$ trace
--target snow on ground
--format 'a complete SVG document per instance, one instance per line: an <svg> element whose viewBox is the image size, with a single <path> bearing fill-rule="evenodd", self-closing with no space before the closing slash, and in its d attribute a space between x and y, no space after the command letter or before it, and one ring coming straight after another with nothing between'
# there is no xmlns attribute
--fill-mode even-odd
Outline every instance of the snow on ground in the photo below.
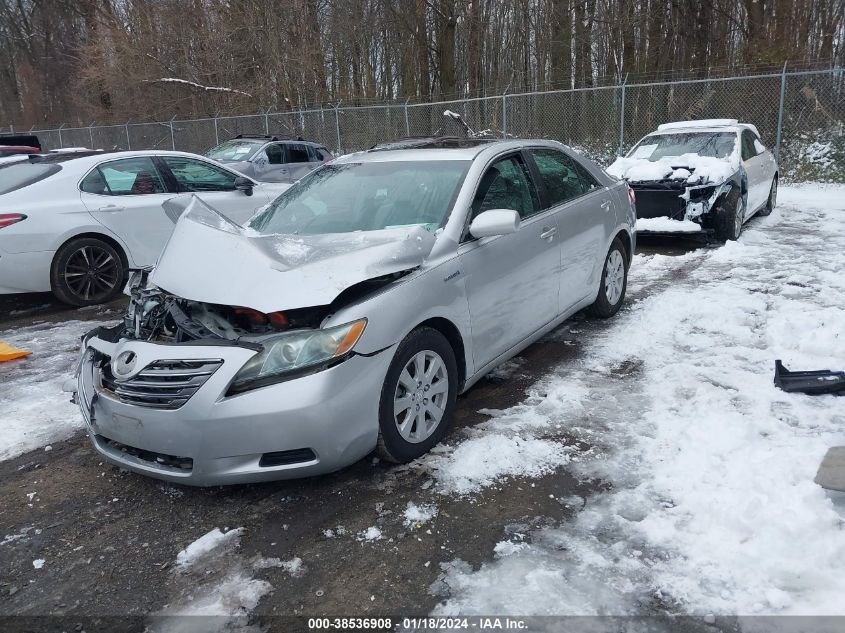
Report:
<svg viewBox="0 0 845 633"><path fill-rule="evenodd" d="M684 233L697 232L701 232L701 226L690 220L676 220L666 217L657 217L655 218L641 218L637 220L636 225L637 232L680 232Z"/></svg>
<svg viewBox="0 0 845 633"><path fill-rule="evenodd" d="M780 206L770 217L752 221L739 241L714 250L702 249L681 257L637 256L631 273L631 302L612 324L590 342L583 358L535 386L524 403L497 414L484 425L487 436L521 437L520 443L496 443L496 463L521 462L524 441L558 442L562 451L577 437L592 445L591 454L572 454L567 469L583 478L598 477L613 484L611 492L595 494L571 523L530 532L524 546L497 546L492 561L475 570L461 560L445 564L432 592L445 598L436 611L445 614L627 614L665 611L698 614L845 614L845 533L842 519L812 478L828 446L845 444L845 414L841 398L782 393L772 385L774 360L780 358L792 369L845 368L845 186L781 187ZM508 468L490 469L487 447L471 429L467 440L418 464L433 473L442 492L461 493L513 473ZM665 290L637 300L638 291L653 283L664 284ZM448 461L460 453L460 464Z"/></svg>
<svg viewBox="0 0 845 633"><path fill-rule="evenodd" d="M436 505L430 504L416 504L413 502L408 502L407 506L403 514L404 523L406 527L412 527L426 523L435 517L438 513L438 509Z"/></svg>
<svg viewBox="0 0 845 633"><path fill-rule="evenodd" d="M240 540L245 532L243 528L232 529L225 532L216 527L191 543L177 554L175 571L168 586L173 598L164 609L151 617L149 630L174 632L243 631L259 631L249 624L249 614L263 597L274 590L269 582L253 577L256 571L276 567L282 568L292 576L300 576L303 572L302 559L295 557L288 561L257 556L248 561L239 554ZM173 618L165 616L215 616L199 618Z"/></svg>
<svg viewBox="0 0 845 633"><path fill-rule="evenodd" d="M77 363L81 336L95 326L89 321L70 321L62 323L42 323L7 331L0 331L0 339L12 345L32 352L29 357L0 364L0 459L7 459L51 442L67 438L84 424L76 406L70 403L70 394L62 392L62 384L73 375Z"/></svg>

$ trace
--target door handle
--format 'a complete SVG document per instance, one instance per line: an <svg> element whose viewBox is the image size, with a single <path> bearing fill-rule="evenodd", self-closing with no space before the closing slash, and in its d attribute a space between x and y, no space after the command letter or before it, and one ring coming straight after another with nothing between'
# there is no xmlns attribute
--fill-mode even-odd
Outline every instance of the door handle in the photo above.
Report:
<svg viewBox="0 0 845 633"><path fill-rule="evenodd" d="M543 227L540 237L542 239L549 240L553 239L557 232L557 227Z"/></svg>
<svg viewBox="0 0 845 633"><path fill-rule="evenodd" d="M606 200L600 204L601 208L605 211L609 211L610 209L611 204L609 200Z"/></svg>
<svg viewBox="0 0 845 633"><path fill-rule="evenodd" d="M124 211L125 207L114 205L109 205L98 208L98 211L103 212L117 212Z"/></svg>

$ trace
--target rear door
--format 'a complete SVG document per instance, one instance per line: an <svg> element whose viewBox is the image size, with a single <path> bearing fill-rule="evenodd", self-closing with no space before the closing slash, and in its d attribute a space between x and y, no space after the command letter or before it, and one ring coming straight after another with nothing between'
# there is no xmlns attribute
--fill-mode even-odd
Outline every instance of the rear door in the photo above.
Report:
<svg viewBox="0 0 845 633"><path fill-rule="evenodd" d="M287 166L291 182L295 181L317 168L322 162L318 157L313 147L304 143L286 143L287 157Z"/></svg>
<svg viewBox="0 0 845 633"><path fill-rule="evenodd" d="M616 212L607 189L599 184L578 161L561 150L550 148L535 148L528 150L545 193L545 204L554 215L559 231L561 245L560 312L564 312L593 292L596 287L596 276L601 269L605 254L604 249L616 224Z"/></svg>
<svg viewBox="0 0 845 633"><path fill-rule="evenodd" d="M154 265L173 228L173 224L163 211L162 203L174 195L152 157L145 156L101 162L84 177L80 185L82 202L95 219L119 237L128 248L131 260L137 266Z"/></svg>
<svg viewBox="0 0 845 633"><path fill-rule="evenodd" d="M467 223L484 211L494 209L511 209L520 213L521 225L516 233L479 239L467 236L459 248L459 254L466 276L467 298L470 310L474 361L476 368L484 366L554 319L558 313L560 253L554 214L541 208L537 187L522 155L516 153L496 159L488 166L478 183Z"/></svg>
<svg viewBox="0 0 845 633"><path fill-rule="evenodd" d="M193 193L238 224L242 224L252 216L257 209L271 200L265 187L255 187L252 195L248 196L245 192L235 188L236 173L214 164L194 158L168 155L159 157L163 167L176 183L180 193Z"/></svg>
<svg viewBox="0 0 845 633"><path fill-rule="evenodd" d="M270 143L257 154L252 160L254 167L254 174L256 179L263 182L272 182L276 183L285 182L290 182L289 166L287 164L286 150L284 143Z"/></svg>

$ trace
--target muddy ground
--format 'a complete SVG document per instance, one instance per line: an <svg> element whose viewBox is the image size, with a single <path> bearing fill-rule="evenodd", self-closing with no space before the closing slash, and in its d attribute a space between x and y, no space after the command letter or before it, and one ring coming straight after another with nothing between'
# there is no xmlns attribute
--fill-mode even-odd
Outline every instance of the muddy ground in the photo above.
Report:
<svg viewBox="0 0 845 633"><path fill-rule="evenodd" d="M238 560L256 557L301 558L304 568L298 575L276 566L254 572L254 578L267 580L275 589L254 608L254 615L295 614L315 615L427 614L440 599L429 590L440 574L440 563L460 558L476 567L489 558L496 543L542 522L565 522L584 505L571 500L584 499L608 484L600 481L578 481L564 470L540 479L507 481L472 497L459 498L436 493L428 474L419 469L391 467L370 457L338 473L311 479L205 489L179 487L123 471L100 460L81 431L68 441L52 443L52 451L36 450L0 464L0 567L0 613L7 615L48 615L73 617L154 614L182 601L196 587L187 587L172 570L177 552L213 528L244 528ZM589 352L590 344L613 324L578 315L521 354L518 372L486 378L458 400L456 424L446 441L460 437L461 429L487 419L478 409L503 409L522 401L528 388L553 366L564 368ZM0 300L0 335L35 320L106 319L120 313L124 301L115 301L106 312L67 309L42 294ZM403 525L402 514L408 502L437 504L439 514L421 527ZM652 240L641 244L641 253L679 254L700 246ZM629 303L665 288L673 279L664 277L630 292ZM373 525L384 535L377 541L358 540L357 535ZM624 390L629 371L621 371L614 378ZM46 560L41 570L32 566L35 559Z"/></svg>

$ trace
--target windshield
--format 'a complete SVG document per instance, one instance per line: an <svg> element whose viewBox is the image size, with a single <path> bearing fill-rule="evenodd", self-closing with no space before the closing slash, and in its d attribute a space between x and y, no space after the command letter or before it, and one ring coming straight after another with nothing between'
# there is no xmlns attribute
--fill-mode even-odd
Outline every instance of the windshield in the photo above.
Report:
<svg viewBox="0 0 845 633"><path fill-rule="evenodd" d="M16 162L4 166L0 166L0 194L6 194L30 185L42 180L59 171L61 167L55 164L41 164L26 162Z"/></svg>
<svg viewBox="0 0 845 633"><path fill-rule="evenodd" d="M736 134L732 132L681 132L677 133L653 135L648 136L632 149L629 155L630 158L646 159L653 162L668 157L676 157L685 154L695 154L701 156L727 159L734 151L736 144Z"/></svg>
<svg viewBox="0 0 845 633"><path fill-rule="evenodd" d="M444 224L471 161L393 161L377 162L329 164L308 175L284 193L250 222L250 228L264 234L294 234L311 235L376 230L418 225L432 232Z"/></svg>
<svg viewBox="0 0 845 633"><path fill-rule="evenodd" d="M213 148L205 153L206 156L215 160L234 161L244 161L248 160L264 145L265 141L261 140L247 139L234 139L225 142Z"/></svg>

